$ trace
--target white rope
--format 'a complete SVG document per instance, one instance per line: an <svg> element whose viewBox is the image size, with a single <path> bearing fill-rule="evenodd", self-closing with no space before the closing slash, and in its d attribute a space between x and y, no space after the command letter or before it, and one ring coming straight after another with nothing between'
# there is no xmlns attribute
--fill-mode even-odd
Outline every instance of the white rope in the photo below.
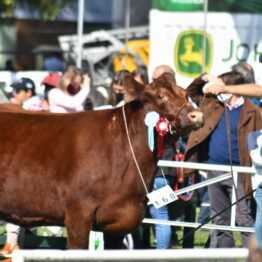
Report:
<svg viewBox="0 0 262 262"><path fill-rule="evenodd" d="M125 128L129 144L132 155L136 166L142 182L146 192L148 194L149 192L147 188L140 169L134 153L134 152L131 142L128 130L126 118L124 106L122 106L123 117L124 119Z"/></svg>

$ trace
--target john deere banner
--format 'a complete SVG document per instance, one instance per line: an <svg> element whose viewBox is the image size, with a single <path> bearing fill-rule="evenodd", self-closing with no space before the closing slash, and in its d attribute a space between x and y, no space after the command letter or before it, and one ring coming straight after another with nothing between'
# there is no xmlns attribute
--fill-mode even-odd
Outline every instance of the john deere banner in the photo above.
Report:
<svg viewBox="0 0 262 262"><path fill-rule="evenodd" d="M262 52L262 15L218 13L210 12L207 15L207 26L204 34L204 16L203 12L169 12L165 11L151 10L150 15L150 59L149 74L151 75L154 68L159 65L163 64L167 64L174 68L177 74L177 79L179 84L185 87L197 76L202 73L203 69L216 75L228 71L232 65L240 61L246 61L254 67L258 83L262 82L262 65L258 61L259 56ZM203 35L206 34L205 45L203 45ZM203 60L205 56L205 65L203 68Z"/></svg>

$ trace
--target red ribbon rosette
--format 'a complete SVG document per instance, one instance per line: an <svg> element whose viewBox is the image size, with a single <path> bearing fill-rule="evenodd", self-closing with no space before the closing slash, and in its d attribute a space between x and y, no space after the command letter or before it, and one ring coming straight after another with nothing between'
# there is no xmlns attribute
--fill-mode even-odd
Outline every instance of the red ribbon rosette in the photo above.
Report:
<svg viewBox="0 0 262 262"><path fill-rule="evenodd" d="M168 133L170 130L170 125L169 121L165 118L160 118L157 123L156 125L156 129L158 133L158 150L157 157L159 158L163 156L164 148L164 135Z"/></svg>

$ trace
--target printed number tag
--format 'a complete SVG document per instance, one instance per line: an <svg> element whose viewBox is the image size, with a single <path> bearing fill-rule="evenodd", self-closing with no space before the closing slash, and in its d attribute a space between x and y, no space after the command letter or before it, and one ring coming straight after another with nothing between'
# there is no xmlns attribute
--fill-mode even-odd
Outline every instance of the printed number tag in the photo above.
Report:
<svg viewBox="0 0 262 262"><path fill-rule="evenodd" d="M147 196L152 204L153 204L155 208L159 208L172 202L178 199L178 198L175 193L168 184L166 186L156 190L147 194Z"/></svg>

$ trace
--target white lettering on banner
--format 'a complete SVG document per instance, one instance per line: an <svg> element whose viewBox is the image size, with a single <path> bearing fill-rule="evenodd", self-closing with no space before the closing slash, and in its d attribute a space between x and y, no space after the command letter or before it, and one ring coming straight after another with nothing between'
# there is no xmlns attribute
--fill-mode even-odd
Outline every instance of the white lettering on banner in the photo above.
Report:
<svg viewBox="0 0 262 262"><path fill-rule="evenodd" d="M147 194L147 196L150 201L154 206L155 208L159 208L168 204L178 199L178 198L175 193L168 184L165 186L152 192Z"/></svg>

